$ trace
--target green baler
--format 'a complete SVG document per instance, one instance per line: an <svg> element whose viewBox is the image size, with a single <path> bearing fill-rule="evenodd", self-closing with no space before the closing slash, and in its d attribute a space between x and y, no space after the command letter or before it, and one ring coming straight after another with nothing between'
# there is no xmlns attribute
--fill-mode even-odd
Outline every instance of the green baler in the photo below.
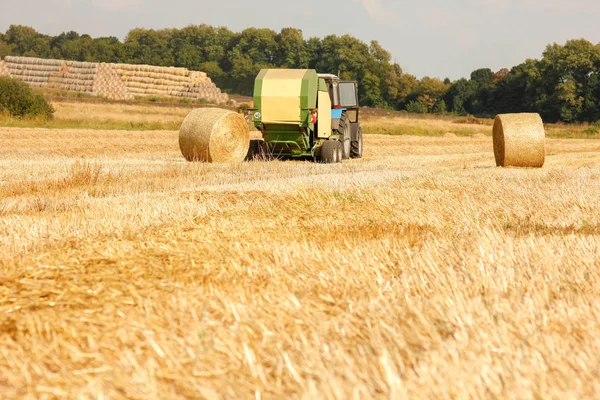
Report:
<svg viewBox="0 0 600 400"><path fill-rule="evenodd" d="M358 124L358 100L354 101L355 113L348 112L347 108L331 103L341 97L337 92L340 80L332 75L319 76L315 70L264 69L256 76L254 91L254 109L248 110L247 118L252 125L262 133L263 141L259 149L270 157L311 158L317 161L329 163L338 162L350 156L345 154L344 143L361 135L358 125L353 130L348 115L356 115L354 123ZM356 96L356 83L352 81L354 90L352 96ZM360 153L362 153L362 138L360 138ZM354 157L358 158L361 154L354 153Z"/></svg>

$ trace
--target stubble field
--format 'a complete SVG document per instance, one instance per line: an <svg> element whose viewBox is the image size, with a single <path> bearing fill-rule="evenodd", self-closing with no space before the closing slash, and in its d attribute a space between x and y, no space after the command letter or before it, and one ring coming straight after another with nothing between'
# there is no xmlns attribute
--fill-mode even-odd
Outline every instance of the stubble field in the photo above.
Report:
<svg viewBox="0 0 600 400"><path fill-rule="evenodd" d="M495 168L489 126L461 125L460 137L365 135L365 158L331 166L289 160L223 165L185 163L179 151L176 131L130 131L0 128L0 398L202 398L211 399L260 398L443 398L595 398L600 391L600 140L549 139L547 165L539 170ZM452 122L423 120L421 127L452 131ZM147 114L130 109L135 121Z"/></svg>

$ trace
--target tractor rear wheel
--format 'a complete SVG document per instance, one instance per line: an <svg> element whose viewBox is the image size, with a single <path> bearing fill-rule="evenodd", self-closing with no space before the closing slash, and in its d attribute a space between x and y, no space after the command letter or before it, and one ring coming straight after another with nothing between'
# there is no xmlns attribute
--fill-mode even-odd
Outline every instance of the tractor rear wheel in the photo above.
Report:
<svg viewBox="0 0 600 400"><path fill-rule="evenodd" d="M362 136L362 130L360 126L359 126L356 140L351 142L351 150L350 157L353 158L362 158L363 149Z"/></svg>
<svg viewBox="0 0 600 400"><path fill-rule="evenodd" d="M348 116L344 111L340 120L339 125L337 132L339 133L342 146L342 159L349 159L351 156L351 139L350 124Z"/></svg>
<svg viewBox="0 0 600 400"><path fill-rule="evenodd" d="M323 163L336 163L341 161L340 157L341 149L341 143L336 140L327 140L321 145L320 154L320 161Z"/></svg>

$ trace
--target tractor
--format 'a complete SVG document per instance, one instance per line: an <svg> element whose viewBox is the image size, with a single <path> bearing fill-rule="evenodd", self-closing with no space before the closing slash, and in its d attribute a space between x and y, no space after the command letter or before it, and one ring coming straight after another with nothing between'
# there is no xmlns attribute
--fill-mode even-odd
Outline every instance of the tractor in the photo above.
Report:
<svg viewBox="0 0 600 400"><path fill-rule="evenodd" d="M318 74L314 69L262 69L256 78L254 89L254 108L247 110L245 117L250 126L260 132L262 139L251 141L249 156L260 154L270 157L300 159L309 159L323 163L338 163L345 159L362 157L362 134L359 121L358 87L356 81L345 81L332 74Z"/></svg>

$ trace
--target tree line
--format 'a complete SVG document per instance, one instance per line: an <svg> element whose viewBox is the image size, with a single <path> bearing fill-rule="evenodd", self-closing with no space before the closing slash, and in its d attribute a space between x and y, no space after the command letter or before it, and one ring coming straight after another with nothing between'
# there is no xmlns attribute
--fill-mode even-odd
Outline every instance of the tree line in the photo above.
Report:
<svg viewBox="0 0 600 400"><path fill-rule="evenodd" d="M553 44L547 46L541 59L529 59L515 67L494 72L489 67L473 71L468 79L451 80L426 77L419 79L403 71L400 65L392 61L391 54L375 40L367 44L349 35L304 38L301 29L285 28L279 32L269 29L249 28L237 33L226 28L202 25L160 30L132 29L123 41L113 37L97 38L71 31L55 36L44 35L27 26L13 25L4 33L0 33L0 57L11 55L84 61L178 66L206 72L221 89L229 93L251 95L255 76L261 68L277 67L288 68L313 68L320 72L337 73L343 79L359 80L361 105L402 110L415 113L448 113L487 116L509 112L539 112L546 121L561 121L568 122L600 120L600 47L582 39L568 41L565 45Z"/></svg>

